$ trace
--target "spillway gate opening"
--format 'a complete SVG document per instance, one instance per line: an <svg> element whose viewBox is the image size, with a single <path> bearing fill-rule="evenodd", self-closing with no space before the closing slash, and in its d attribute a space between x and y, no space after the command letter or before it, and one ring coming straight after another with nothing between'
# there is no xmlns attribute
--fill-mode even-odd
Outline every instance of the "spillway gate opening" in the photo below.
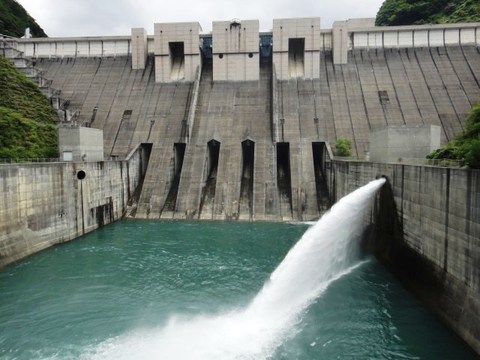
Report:
<svg viewBox="0 0 480 360"><path fill-rule="evenodd" d="M289 143L285 142L281 142L276 144L277 165L277 184L279 196L281 214L284 219L292 217L292 196L291 181L290 158Z"/></svg>
<svg viewBox="0 0 480 360"><path fill-rule="evenodd" d="M254 164L255 142L249 139L242 142L242 172L240 192L239 207L238 215L243 216L247 215L249 220L252 220L253 216L253 193L254 181Z"/></svg>
<svg viewBox="0 0 480 360"><path fill-rule="evenodd" d="M289 41L288 51L289 65L289 74L291 78L300 78L304 77L304 62L305 42L305 38L290 38Z"/></svg>
<svg viewBox="0 0 480 360"><path fill-rule="evenodd" d="M330 206L329 192L328 192L326 172L325 162L326 156L326 144L323 142L313 142L312 145L313 160L315 179L318 211L321 213L325 212Z"/></svg>
<svg viewBox="0 0 480 360"><path fill-rule="evenodd" d="M184 42L169 42L169 48L171 71L171 75L170 73L171 80L180 80L184 79L185 75L185 59L184 46Z"/></svg>
<svg viewBox="0 0 480 360"><path fill-rule="evenodd" d="M175 209L178 192L179 185L185 152L186 147L186 143L175 143L173 149L173 157L171 163L171 167L170 172L172 175L170 181L170 185L169 189L162 211L174 211Z"/></svg>
<svg viewBox="0 0 480 360"><path fill-rule="evenodd" d="M206 174L206 178L204 180L204 185L202 189L202 192L199 210L199 218L213 217L213 208L215 195L217 175L218 163L220 151L220 142L216 140L212 139L207 144L207 152L205 162L205 169L204 174Z"/></svg>

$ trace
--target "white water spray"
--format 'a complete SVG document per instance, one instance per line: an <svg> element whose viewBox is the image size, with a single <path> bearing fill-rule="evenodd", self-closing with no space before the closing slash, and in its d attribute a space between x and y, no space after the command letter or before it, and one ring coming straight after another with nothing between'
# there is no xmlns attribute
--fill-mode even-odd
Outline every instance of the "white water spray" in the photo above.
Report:
<svg viewBox="0 0 480 360"><path fill-rule="evenodd" d="M112 339L99 345L92 353L84 355L83 359L148 360L152 359L173 360L256 360L269 358L280 344L295 334L295 326L303 312L313 301L321 295L330 284L359 266L359 239L363 230L364 219L370 209L375 192L384 184L385 179L377 179L343 198L327 213L305 233L274 272L263 288L246 308L215 316L199 316L192 319L172 318L164 328L155 330L141 331Z"/></svg>

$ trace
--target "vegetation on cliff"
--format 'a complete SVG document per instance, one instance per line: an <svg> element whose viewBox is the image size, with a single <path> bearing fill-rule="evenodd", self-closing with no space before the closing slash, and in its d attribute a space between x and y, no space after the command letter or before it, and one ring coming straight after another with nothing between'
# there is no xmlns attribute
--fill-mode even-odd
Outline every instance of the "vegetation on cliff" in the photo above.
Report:
<svg viewBox="0 0 480 360"><path fill-rule="evenodd" d="M385 0L377 14L376 21L376 26L383 26L387 25L396 26L401 25L424 24L456 23L463 22L480 22L480 2L477 0Z"/></svg>
<svg viewBox="0 0 480 360"><path fill-rule="evenodd" d="M8 60L0 56L0 158L50 158L58 156L57 145L57 130L55 124L57 115L46 96L42 93L36 84L31 81L24 75L18 72Z"/></svg>
<svg viewBox="0 0 480 360"><path fill-rule="evenodd" d="M335 144L335 155L337 156L344 157L348 157L352 155L351 145L351 140L344 138L338 138Z"/></svg>
<svg viewBox="0 0 480 360"><path fill-rule="evenodd" d="M427 158L434 159L445 159L464 160L466 165L471 168L480 169L480 102L475 106L473 107L467 118L467 122L466 131L456 139L447 144L446 146L435 151L428 155Z"/></svg>
<svg viewBox="0 0 480 360"><path fill-rule="evenodd" d="M47 36L44 31L18 2L14 0L0 0L0 34L16 37L20 37L24 35L26 28L30 28L31 35L35 37L45 37Z"/></svg>

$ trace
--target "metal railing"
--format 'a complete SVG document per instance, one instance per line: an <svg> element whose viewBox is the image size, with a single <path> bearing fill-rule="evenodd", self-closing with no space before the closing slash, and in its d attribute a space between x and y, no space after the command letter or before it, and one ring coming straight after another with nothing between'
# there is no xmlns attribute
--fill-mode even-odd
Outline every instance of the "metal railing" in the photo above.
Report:
<svg viewBox="0 0 480 360"><path fill-rule="evenodd" d="M441 167L460 168L466 166L465 160L448 159L437 159L415 158L399 158L395 161L387 161L387 163L398 164L412 165ZM356 161L361 162L370 161L369 157L363 156L356 156L344 157L334 156L333 160L348 161Z"/></svg>
<svg viewBox="0 0 480 360"><path fill-rule="evenodd" d="M0 158L0 164L16 164L35 163L44 163L61 162L60 158Z"/></svg>
<svg viewBox="0 0 480 360"><path fill-rule="evenodd" d="M402 163L412 165L421 165L428 166L445 167L458 168L466 166L465 165L465 160L447 159L405 159L401 158L403 159L399 159L398 163Z"/></svg>
<svg viewBox="0 0 480 360"><path fill-rule="evenodd" d="M18 39L7 35L1 34L0 35L0 53L3 57L7 57L7 49L13 49L17 50Z"/></svg>

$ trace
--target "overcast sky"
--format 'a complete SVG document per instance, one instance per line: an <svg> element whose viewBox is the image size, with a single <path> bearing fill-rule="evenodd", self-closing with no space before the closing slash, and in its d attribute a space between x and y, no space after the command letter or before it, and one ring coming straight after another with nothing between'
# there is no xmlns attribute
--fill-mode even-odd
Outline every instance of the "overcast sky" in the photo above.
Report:
<svg viewBox="0 0 480 360"><path fill-rule="evenodd" d="M258 19L260 23L260 30L266 31L271 30L273 18L312 17L321 17L321 27L325 29L331 28L333 21L354 18L375 17L378 10L384 0L222 0L166 0L162 1L154 0L18 0L50 37L74 36L121 35L129 35L132 27L144 27L149 34L153 34L153 24L160 22L179 22L198 21L201 25L204 33L211 31L211 21L238 19Z"/></svg>

